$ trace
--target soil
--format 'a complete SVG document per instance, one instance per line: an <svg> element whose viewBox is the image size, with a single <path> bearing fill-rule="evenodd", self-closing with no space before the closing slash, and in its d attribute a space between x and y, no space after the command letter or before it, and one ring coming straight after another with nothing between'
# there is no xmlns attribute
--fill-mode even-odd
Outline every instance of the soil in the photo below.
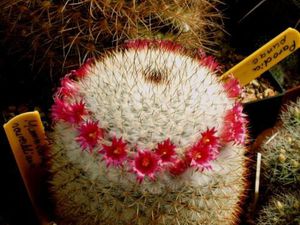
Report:
<svg viewBox="0 0 300 225"><path fill-rule="evenodd" d="M243 88L243 92L240 98L240 100L242 103L246 103L263 99L275 96L279 93L275 90L275 89L266 78L260 78L252 81L247 85Z"/></svg>

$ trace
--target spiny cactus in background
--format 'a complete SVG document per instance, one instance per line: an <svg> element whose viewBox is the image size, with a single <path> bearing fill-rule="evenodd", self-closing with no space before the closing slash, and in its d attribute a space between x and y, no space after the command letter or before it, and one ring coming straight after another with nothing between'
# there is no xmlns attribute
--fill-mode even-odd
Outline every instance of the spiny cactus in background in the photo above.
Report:
<svg viewBox="0 0 300 225"><path fill-rule="evenodd" d="M215 44L212 40L216 31L221 29L221 16L217 9L218 0L178 0L164 1L160 0L140 1L135 0L131 1L125 0L114 1L98 0L77 1L23 0L5 0L0 3L1 22L7 26L3 37L13 40L13 45L20 49L24 49L26 56L38 67L46 67L53 74L60 75L62 71L78 68L87 58L98 56L104 49L121 44L125 39L144 38L160 38L173 40L183 44L187 47L208 49Z"/></svg>
<svg viewBox="0 0 300 225"><path fill-rule="evenodd" d="M258 218L257 225L298 225L300 224L300 191L295 192L282 194L273 196L270 201L260 212Z"/></svg>
<svg viewBox="0 0 300 225"><path fill-rule="evenodd" d="M262 152L262 165L263 175L265 182L270 183L269 187L271 190L278 189L285 189L289 188L291 189L298 188L300 184L300 156L299 152L300 144L300 134L299 136L300 128L300 98L296 103L290 103L282 113L281 116L281 126L276 130L272 136L267 138L264 143L261 147L260 151Z"/></svg>
<svg viewBox="0 0 300 225"><path fill-rule="evenodd" d="M107 224L119 225L130 224L183 224L187 225L198 224L236 224L240 210L240 205L245 196L247 172L244 144L246 140L246 120L242 112L242 106L235 100L241 89L232 77L223 85L216 76L218 66L213 58L197 53L193 57L181 46L168 41L135 40L127 42L124 47L106 54L99 59L88 62L78 70L71 73L62 79L62 87L58 89L52 109L54 124L53 131L50 135L53 141L50 156L50 170L53 176L50 181L51 191L57 210L58 224Z"/></svg>
<svg viewBox="0 0 300 225"><path fill-rule="evenodd" d="M295 78L294 74L296 73L297 74L300 70L300 52L296 52L296 53L289 56L284 60L280 63L270 69L270 71L272 74L276 79L283 87L283 88L287 90L296 87L300 84L300 80Z"/></svg>
<svg viewBox="0 0 300 225"><path fill-rule="evenodd" d="M283 126L292 133L297 132L295 133L299 132L300 128L300 98L298 98L296 102L291 102L289 106L287 106L286 111L281 115L281 119L283 123Z"/></svg>
<svg viewBox="0 0 300 225"><path fill-rule="evenodd" d="M299 8L300 8L300 0L293 0L294 4Z"/></svg>

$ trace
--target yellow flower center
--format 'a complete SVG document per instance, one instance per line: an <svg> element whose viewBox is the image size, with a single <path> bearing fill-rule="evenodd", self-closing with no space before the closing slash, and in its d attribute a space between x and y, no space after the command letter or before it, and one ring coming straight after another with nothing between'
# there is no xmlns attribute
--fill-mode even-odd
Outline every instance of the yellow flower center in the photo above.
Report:
<svg viewBox="0 0 300 225"><path fill-rule="evenodd" d="M97 135L96 132L91 132L93 133L89 133L88 136L90 138L95 139Z"/></svg>
<svg viewBox="0 0 300 225"><path fill-rule="evenodd" d="M121 150L120 148L115 148L113 151L114 154L116 155L120 154Z"/></svg>
<svg viewBox="0 0 300 225"><path fill-rule="evenodd" d="M144 158L142 162L142 166L147 167L149 166L150 162L151 161L147 158Z"/></svg>
<svg viewBox="0 0 300 225"><path fill-rule="evenodd" d="M195 156L196 159L201 159L202 156L201 153L197 153Z"/></svg>
<svg viewBox="0 0 300 225"><path fill-rule="evenodd" d="M206 138L202 141L205 143L209 143L210 141L210 139L208 138Z"/></svg>

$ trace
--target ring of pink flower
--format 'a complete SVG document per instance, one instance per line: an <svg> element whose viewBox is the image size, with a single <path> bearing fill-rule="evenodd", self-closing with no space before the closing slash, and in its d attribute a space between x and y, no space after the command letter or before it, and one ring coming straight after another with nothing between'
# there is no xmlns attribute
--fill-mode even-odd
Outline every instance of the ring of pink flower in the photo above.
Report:
<svg viewBox="0 0 300 225"><path fill-rule="evenodd" d="M86 75L94 60L88 60L82 67L68 75L61 80L61 86L58 90L55 96L52 108L52 117L54 121L62 121L74 125L78 132L76 139L83 151L88 151L92 153L95 149L99 149L98 152L106 163L107 167L122 167L126 164L130 168L129 171L136 174L138 182L142 182L146 176L151 180L155 180L157 174L166 171L173 176L177 176L183 173L190 167L194 168L198 171L202 171L206 169L211 169L211 162L216 159L220 151L225 144L229 142L244 144L246 137L246 120L242 112L242 107L237 101L232 109L228 110L225 115L223 127L218 137L217 130L213 127L201 132L199 140L188 149L183 156L179 156L175 151L176 147L169 138L158 144L155 149L139 149L138 147L133 151L129 151L126 141L121 138L112 137L110 145L100 144L106 132L103 128L100 127L99 121L85 120L84 118L93 113L88 111L83 100L73 103L68 103L66 99L76 95L78 88L75 79L80 79ZM236 98L241 93L241 89L237 80L231 76L224 84L224 88L229 98ZM202 66L206 66L211 69L215 69L219 67L213 58L207 57L202 54L200 59L198 53L199 62ZM152 42L136 40L127 43L127 48L132 48L139 49L149 46ZM181 48L176 44L166 41L161 41L159 46L170 51L181 51Z"/></svg>

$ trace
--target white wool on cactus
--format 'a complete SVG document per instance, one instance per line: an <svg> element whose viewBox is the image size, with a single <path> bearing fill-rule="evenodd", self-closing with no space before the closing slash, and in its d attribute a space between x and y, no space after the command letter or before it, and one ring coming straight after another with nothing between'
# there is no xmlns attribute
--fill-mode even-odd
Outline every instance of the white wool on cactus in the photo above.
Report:
<svg viewBox="0 0 300 225"><path fill-rule="evenodd" d="M199 132L214 126L217 130L221 129L226 111L233 107L234 100L228 98L224 89L207 67L201 67L197 61L189 57L183 55L179 57L178 54L171 54L163 49L154 49L150 51L146 49L140 50L137 55L136 49L130 49L125 52L118 52L98 63L89 71L89 75L79 81L80 93L84 98L88 108L100 122L102 127L108 130L110 136L123 137L132 147L137 144L140 148L153 149L156 144L168 138L177 146L176 150L182 152L199 138Z"/></svg>
<svg viewBox="0 0 300 225"><path fill-rule="evenodd" d="M61 224L192 224L234 224L238 221L239 207L245 194L247 170L244 144L246 140L246 120L242 112L242 107L235 101L240 89L235 79L231 78L225 83L221 83L216 76L217 65L213 59L198 52L193 57L182 47L171 42L161 41L136 40L129 42L121 49L108 53L99 59L90 61L78 70L71 73L62 80L62 86L57 92L52 110L54 129L51 135L53 142L51 150L50 171L53 175L50 181L53 198L56 205L58 218Z"/></svg>

